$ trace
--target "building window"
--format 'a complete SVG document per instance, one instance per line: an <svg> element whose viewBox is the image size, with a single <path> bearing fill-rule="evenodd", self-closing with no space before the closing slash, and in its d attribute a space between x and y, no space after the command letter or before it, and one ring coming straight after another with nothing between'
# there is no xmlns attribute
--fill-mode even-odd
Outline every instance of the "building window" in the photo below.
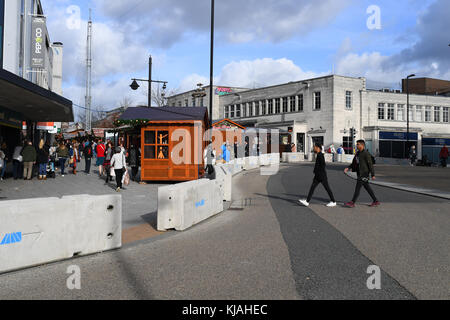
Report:
<svg viewBox="0 0 450 320"><path fill-rule="evenodd" d="M343 138L343 146L345 154L353 154L353 137L349 137L345 136Z"/></svg>
<svg viewBox="0 0 450 320"><path fill-rule="evenodd" d="M182 107L182 101L179 101L178 104L179 107Z"/></svg>
<svg viewBox="0 0 450 320"><path fill-rule="evenodd" d="M249 113L249 117L252 117L253 115L253 104L251 101L249 104L248 102Z"/></svg>
<svg viewBox="0 0 450 320"><path fill-rule="evenodd" d="M395 105L393 104L388 104L388 107L387 120L395 120Z"/></svg>
<svg viewBox="0 0 450 320"><path fill-rule="evenodd" d="M255 103L255 116L259 116L260 114L260 102L258 101L256 102Z"/></svg>
<svg viewBox="0 0 450 320"><path fill-rule="evenodd" d="M261 113L262 115L266 115L267 113L266 105L266 101L264 100L262 101L261 102Z"/></svg>
<svg viewBox="0 0 450 320"><path fill-rule="evenodd" d="M239 105L236 105L236 118L240 118L241 117L241 104L237 104ZM245 103L243 106L242 104L242 107L246 108L245 107Z"/></svg>
<svg viewBox="0 0 450 320"><path fill-rule="evenodd" d="M443 122L448 123L449 121L449 107L443 107Z"/></svg>
<svg viewBox="0 0 450 320"><path fill-rule="evenodd" d="M236 106L232 105L230 111L230 118L234 118L235 116L235 107Z"/></svg>
<svg viewBox="0 0 450 320"><path fill-rule="evenodd" d="M431 120L431 106L426 106L425 111L425 120L426 122L430 122Z"/></svg>
<svg viewBox="0 0 450 320"><path fill-rule="evenodd" d="M304 103L303 94L302 94L298 96L298 111L302 112L304 109Z"/></svg>
<svg viewBox="0 0 450 320"><path fill-rule="evenodd" d="M404 106L403 104L399 104L398 106L397 104L397 120L400 121L404 121Z"/></svg>
<svg viewBox="0 0 450 320"><path fill-rule="evenodd" d="M409 109L409 121L414 121L414 114L413 109L414 111L414 106L411 106L410 104Z"/></svg>
<svg viewBox="0 0 450 320"><path fill-rule="evenodd" d="M245 102L244 104L242 104L243 109L242 110L242 115L243 117L247 117L247 110Z"/></svg>
<svg viewBox="0 0 450 320"><path fill-rule="evenodd" d="M196 100L194 97L192 100L192 106L195 107L196 107Z"/></svg>
<svg viewBox="0 0 450 320"><path fill-rule="evenodd" d="M204 97L200 98L200 107L204 107L204 98L202 98Z"/></svg>
<svg viewBox="0 0 450 320"><path fill-rule="evenodd" d="M288 111L288 98L286 97L284 98L283 99L283 113L287 113Z"/></svg>
<svg viewBox="0 0 450 320"><path fill-rule="evenodd" d="M268 102L268 114L273 114L273 99L269 99Z"/></svg>
<svg viewBox="0 0 450 320"><path fill-rule="evenodd" d="M224 118L229 118L230 114L229 116L230 106L225 106L225 111Z"/></svg>
<svg viewBox="0 0 450 320"><path fill-rule="evenodd" d="M295 112L296 110L296 98L295 96L291 96L290 99L290 112Z"/></svg>
<svg viewBox="0 0 450 320"><path fill-rule="evenodd" d="M385 104L383 103L379 103L378 106L378 119L381 120L385 120Z"/></svg>
<svg viewBox="0 0 450 320"><path fill-rule="evenodd" d="M416 121L421 122L423 121L423 111L422 106L416 106Z"/></svg>
<svg viewBox="0 0 450 320"><path fill-rule="evenodd" d="M185 107L188 107L189 103L188 99L185 99Z"/></svg>
<svg viewBox="0 0 450 320"><path fill-rule="evenodd" d="M279 98L275 100L275 114L279 114L281 111L281 104L280 102L281 98Z"/></svg>
<svg viewBox="0 0 450 320"><path fill-rule="evenodd" d="M352 109L352 92L350 91L346 91L346 109L348 110Z"/></svg>
<svg viewBox="0 0 450 320"><path fill-rule="evenodd" d="M314 92L314 110L320 110L321 108L321 92Z"/></svg>
<svg viewBox="0 0 450 320"><path fill-rule="evenodd" d="M440 107L434 107L434 122L440 122Z"/></svg>

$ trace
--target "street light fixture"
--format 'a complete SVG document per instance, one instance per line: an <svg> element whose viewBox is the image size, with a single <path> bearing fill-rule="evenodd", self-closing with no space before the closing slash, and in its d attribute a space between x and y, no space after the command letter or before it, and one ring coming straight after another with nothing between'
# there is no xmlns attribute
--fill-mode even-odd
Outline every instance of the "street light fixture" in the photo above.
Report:
<svg viewBox="0 0 450 320"><path fill-rule="evenodd" d="M410 130L409 119L409 112L410 108L409 97L409 79L416 76L415 74L410 74L412 75L408 75L406 80L407 94L407 147L407 154L409 151L409 147L410 149L409 142L409 134ZM405 155L408 157L408 154Z"/></svg>
<svg viewBox="0 0 450 320"><path fill-rule="evenodd" d="M149 78L148 80L142 79L137 79L133 78L132 81L133 81L131 85L130 86L131 89L135 91L140 88L138 81L141 82L148 82L149 87L148 90L148 106L150 109L151 105L152 87L152 83L162 83L163 85L163 90L166 90L168 81L164 81L152 80L152 56L150 56L149 59Z"/></svg>

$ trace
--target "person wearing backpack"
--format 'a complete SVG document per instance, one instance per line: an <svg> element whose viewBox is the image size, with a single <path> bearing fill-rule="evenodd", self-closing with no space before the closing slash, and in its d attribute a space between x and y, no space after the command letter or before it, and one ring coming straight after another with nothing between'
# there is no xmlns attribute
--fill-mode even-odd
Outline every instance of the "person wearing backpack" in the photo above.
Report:
<svg viewBox="0 0 450 320"><path fill-rule="evenodd" d="M357 173L357 182L354 194L352 201L345 204L346 207L353 208L355 207L355 204L360 194L361 187L364 187L371 197L374 202L369 206L373 207L377 207L381 205L374 193L369 183L369 174L374 181L375 177L375 173L372 159L372 155L365 149L365 140L357 140L357 152L354 158L352 163L349 167L345 169L345 174L351 169L352 171Z"/></svg>
<svg viewBox="0 0 450 320"><path fill-rule="evenodd" d="M64 141L61 143L56 151L57 155L58 155L61 173L61 176L64 177L65 175L65 166L66 162L69 157L69 151Z"/></svg>
<svg viewBox="0 0 450 320"><path fill-rule="evenodd" d="M91 162L93 155L92 146L90 141L87 141L85 145L83 153L85 158L85 173L88 175L90 175Z"/></svg>

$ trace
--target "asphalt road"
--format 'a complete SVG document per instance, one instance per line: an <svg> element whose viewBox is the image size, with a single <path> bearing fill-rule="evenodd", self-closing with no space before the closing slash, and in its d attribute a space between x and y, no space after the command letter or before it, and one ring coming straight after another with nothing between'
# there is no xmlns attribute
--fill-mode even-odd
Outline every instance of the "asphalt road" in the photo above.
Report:
<svg viewBox="0 0 450 320"><path fill-rule="evenodd" d="M312 164L282 167L276 176L261 176L258 170L245 173L234 178L234 209L242 205L242 210L229 210L183 233L170 233L115 251L35 268L0 276L0 299L405 299L426 298L449 299L450 263L448 246L450 225L448 201L380 187L374 188L383 205L379 208L368 208L369 199L363 190L360 205L354 210L339 207L330 209L322 205L328 200L322 187L318 187L315 198L310 208L301 207L295 202L306 195L312 179ZM329 180L339 202L350 200L355 182L342 173L342 167L329 166ZM75 264L81 268L81 290L69 290L66 285L67 267ZM366 285L369 275L366 270L371 264L381 267L381 290L369 290Z"/></svg>

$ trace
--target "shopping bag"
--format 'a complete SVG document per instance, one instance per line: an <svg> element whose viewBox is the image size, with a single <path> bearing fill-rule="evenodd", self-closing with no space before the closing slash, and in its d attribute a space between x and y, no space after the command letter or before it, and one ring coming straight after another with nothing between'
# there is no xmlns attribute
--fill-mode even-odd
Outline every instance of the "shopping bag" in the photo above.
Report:
<svg viewBox="0 0 450 320"><path fill-rule="evenodd" d="M110 175L111 177L115 177L116 176L114 168L112 167L110 170Z"/></svg>
<svg viewBox="0 0 450 320"><path fill-rule="evenodd" d="M122 181L123 185L128 186L130 182L130 177L128 171L129 170L126 170L123 177Z"/></svg>

